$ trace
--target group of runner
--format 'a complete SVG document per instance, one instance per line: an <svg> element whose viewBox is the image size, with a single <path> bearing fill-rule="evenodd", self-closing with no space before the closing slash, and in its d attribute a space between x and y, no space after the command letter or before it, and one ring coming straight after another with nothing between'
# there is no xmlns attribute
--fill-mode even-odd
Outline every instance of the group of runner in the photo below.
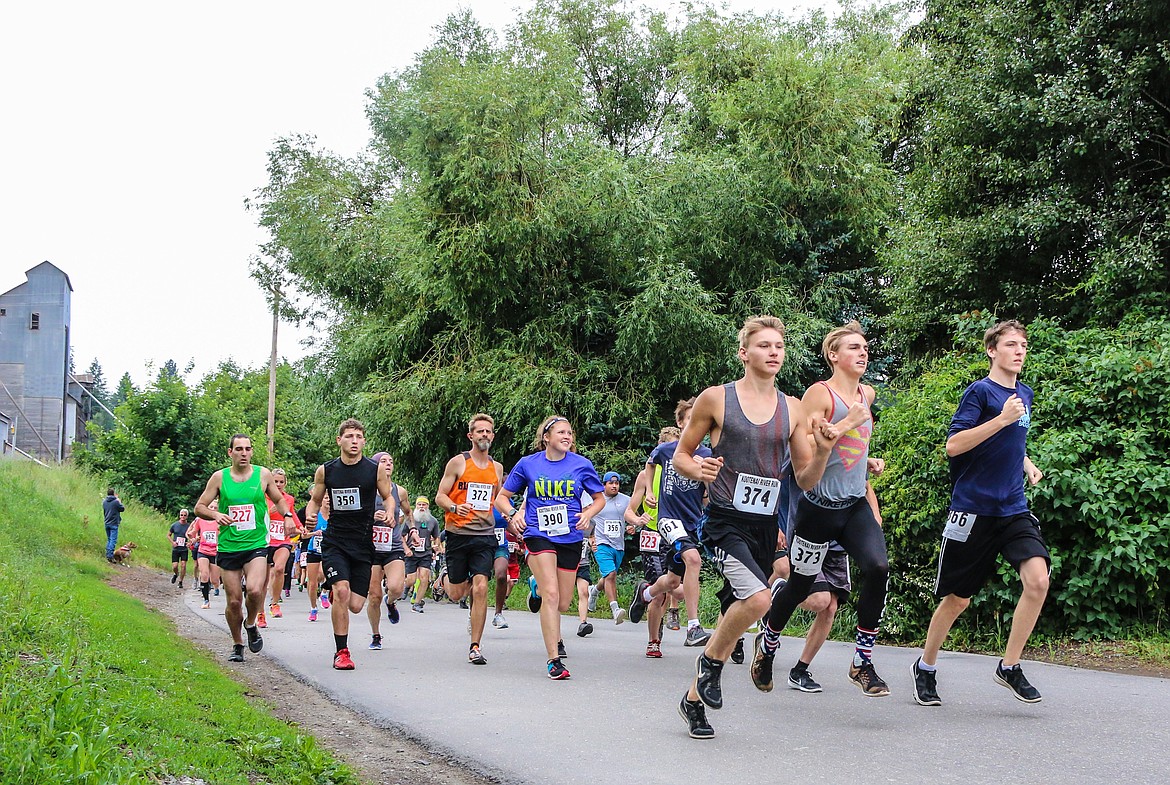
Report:
<svg viewBox="0 0 1170 785"><path fill-rule="evenodd" d="M195 545L205 609L211 587L223 581L234 662L261 649L266 595L270 615L277 618L290 564L303 573L315 622L318 602L333 603L334 669L352 670L348 616L368 612L374 650L381 647L382 598L392 624L405 588L418 584L411 610L423 613L434 553L443 548L446 566L439 585L448 598L468 606L468 662L486 666L482 643L491 602L493 627L507 628L503 605L518 577L522 553L531 571L528 608L539 615L548 677L569 679L561 619L577 594L581 638L594 631L588 616L603 595L616 623L648 621L647 657L659 658L670 602L686 610L685 646L704 647L678 709L694 739L714 736L705 710L722 708L721 676L726 661L745 662L744 633L756 624L749 676L759 691L770 691L781 633L798 606L816 614L801 653L787 675L790 688L819 693L809 667L830 632L838 606L852 593L850 564L861 567L854 654L847 676L869 698L890 694L872 659L890 575L879 507L868 477L884 471L884 462L869 455L875 390L861 381L868 368L868 342L857 322L831 331L821 345L831 377L810 387L800 399L781 393L775 384L785 356L783 323L771 316L748 319L738 335L743 377L680 402L627 497L615 471L601 477L591 461L576 452L573 428L565 416L547 416L535 429L531 450L508 471L491 454L496 422L489 414L475 414L468 423L469 448L448 460L433 498L443 523L430 514L430 500L394 484L391 455L365 456L365 426L350 418L337 429L338 457L317 468L302 522L286 489L284 472L253 465L251 439L239 433L229 441L230 466L211 476L188 524L186 509L171 529L174 583L185 577L187 547ZM1024 495L1024 479L1035 485L1043 476L1024 454L1033 394L1019 379L1028 344L1022 323L1000 322L984 335L990 373L967 389L952 420L947 446L954 488L940 552L936 591L941 600L911 674L915 701L938 706L937 655L951 627L1003 555L1021 575L1023 589L1004 656L993 677L1023 702L1041 698L1018 664L1047 592L1050 557ZM705 557L722 577L719 622L708 632L699 620L700 572ZM639 545L644 574L627 609L618 603L616 579L631 535ZM593 553L601 578L591 583L588 554Z"/></svg>

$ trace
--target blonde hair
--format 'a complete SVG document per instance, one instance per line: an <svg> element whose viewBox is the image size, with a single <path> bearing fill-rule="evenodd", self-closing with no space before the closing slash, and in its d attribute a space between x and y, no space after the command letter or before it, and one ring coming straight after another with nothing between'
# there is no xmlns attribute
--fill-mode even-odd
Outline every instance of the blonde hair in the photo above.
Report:
<svg viewBox="0 0 1170 785"><path fill-rule="evenodd" d="M745 321L738 334L740 349L746 349L752 337L757 333L765 329L775 329L784 337L785 328L783 322L777 317L765 315L757 315L749 318Z"/></svg>
<svg viewBox="0 0 1170 785"><path fill-rule="evenodd" d="M822 355L828 365L832 367L833 363L829 360L829 353L837 351L843 339L850 335L858 335L864 338L865 334L859 322L854 320L829 332L824 339L822 343Z"/></svg>
<svg viewBox="0 0 1170 785"><path fill-rule="evenodd" d="M545 449L545 443L544 439L547 435L552 426L559 422L568 422L567 418L557 415L550 415L543 420L536 430L532 448L535 451L540 451Z"/></svg>
<svg viewBox="0 0 1170 785"><path fill-rule="evenodd" d="M473 430L476 423L480 421L486 421L494 428L494 418L488 414L484 413L475 413L470 419L468 423L468 429L469 433Z"/></svg>
<svg viewBox="0 0 1170 785"><path fill-rule="evenodd" d="M674 414L675 416L676 423L681 423L686 413L694 407L696 399L694 396L688 399L678 401Z"/></svg>
<svg viewBox="0 0 1170 785"><path fill-rule="evenodd" d="M658 438L658 445L672 441L678 441L681 437L681 431L679 428L672 426L661 428Z"/></svg>

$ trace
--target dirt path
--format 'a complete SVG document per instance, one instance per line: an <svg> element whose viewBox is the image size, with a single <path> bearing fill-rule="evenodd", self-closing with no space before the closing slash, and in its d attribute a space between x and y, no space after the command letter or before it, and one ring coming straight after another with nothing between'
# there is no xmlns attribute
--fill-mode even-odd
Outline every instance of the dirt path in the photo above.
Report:
<svg viewBox="0 0 1170 785"><path fill-rule="evenodd" d="M266 659L249 658L244 664L224 670L248 685L248 696L262 702L276 716L315 738L352 768L365 781L371 783L409 783L413 785L481 785L496 782L430 749L423 743L408 736L404 729L376 724L364 716L338 704ZM221 657L229 642L221 630L211 626L189 611L183 602L182 593L169 583L169 576L144 568L133 567L117 571L109 581L110 585L141 600L147 607L168 617L181 636ZM284 697L280 704L273 703L268 697L275 693ZM289 707L313 707L311 712Z"/></svg>

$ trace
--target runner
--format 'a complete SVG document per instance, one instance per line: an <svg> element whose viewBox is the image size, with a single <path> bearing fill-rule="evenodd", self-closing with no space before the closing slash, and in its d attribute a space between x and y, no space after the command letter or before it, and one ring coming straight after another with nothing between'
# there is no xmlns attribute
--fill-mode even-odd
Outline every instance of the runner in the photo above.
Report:
<svg viewBox="0 0 1170 785"><path fill-rule="evenodd" d="M328 524L330 505L330 496L326 494L322 499L316 518L315 528L308 537L305 545L306 575L311 609L308 620L315 623L318 619L318 605L327 610L331 607L327 594L323 589L323 573L321 548L323 536Z"/></svg>
<svg viewBox="0 0 1170 785"><path fill-rule="evenodd" d="M505 516L514 534L523 534L529 554L528 560L541 601L540 613L542 633L548 658L546 671L553 680L567 679L570 675L561 660L567 656L560 633L561 615L570 607L576 574L581 560L583 531L604 506L603 484L589 460L573 452L573 429L564 417L550 415L537 428L533 445L535 452L522 458L512 470L495 500L495 507ZM512 506L511 496L525 490L524 517ZM582 492L589 494L594 501L586 510L581 509L580 496Z"/></svg>
<svg viewBox="0 0 1170 785"><path fill-rule="evenodd" d="M937 655L955 621L996 568L997 556L1002 555L1020 575L1023 589L1015 610L1005 652L992 678L1007 689L1021 702L1040 703L1042 694L1025 678L1019 662L1048 592L1051 559L1036 518L1030 511L1024 491L1023 477L1033 486L1042 480L1043 474L1026 455L1026 438L1030 428L1033 390L1018 380L1028 350L1026 329L1018 320L999 322L984 334L984 347L990 362L989 375L966 388L951 423L946 448L954 487L939 556L936 595L942 598L931 620L922 657L912 666L915 700L922 705L941 705L936 686Z"/></svg>
<svg viewBox="0 0 1170 785"><path fill-rule="evenodd" d="M409 550L402 537L402 526L410 525L411 513L406 489L390 481L394 504L388 512L380 495L375 500L373 535L373 553L367 610L372 635L369 650L379 650L383 647L380 631L381 604L384 596L389 620L392 624L398 624L400 617L396 602L402 594L405 584L405 563ZM379 463L388 478L392 478L394 463L392 456L386 452L378 452L372 458Z"/></svg>
<svg viewBox="0 0 1170 785"><path fill-rule="evenodd" d="M875 394L873 388L860 382L868 366L868 344L857 321L831 331L822 342L822 354L832 371L831 379L811 385L801 402L809 417L831 423L840 432L819 482L797 500L790 549L792 575L774 597L764 630L756 636L751 673L754 685L762 691L771 691L773 662L780 635L797 606L806 599L825 563L830 543L836 540L860 567L866 579L858 595L855 655L847 674L867 698L889 696L889 688L873 667L872 654L884 605L889 571L884 535L868 498L867 462L872 423L870 410Z"/></svg>
<svg viewBox="0 0 1170 785"><path fill-rule="evenodd" d="M656 503L658 514L658 532L667 545L666 574L652 584L642 583L636 587L630 606L631 621L640 621L649 604L682 585L685 605L688 613L688 629L684 646L704 646L712 635L701 627L698 616L700 557L698 541L705 489L702 483L680 474L674 463L678 441L658 445L648 458L645 472L660 471L660 488ZM675 412L676 421L680 428L685 429L692 415L695 399L678 401ZM694 450L694 462L710 457L711 450L699 444Z"/></svg>
<svg viewBox="0 0 1170 785"><path fill-rule="evenodd" d="M213 586L218 597L221 578L219 568L216 562L217 558L219 526L215 521L197 516L186 532L188 541L197 543L197 553L196 564L198 573L197 578L203 598L202 609L210 609L210 591ZM215 509L215 505L211 504L211 509Z"/></svg>
<svg viewBox="0 0 1170 785"><path fill-rule="evenodd" d="M438 537L439 523L431 513L429 499L420 495L415 501L412 518L413 522L410 543L412 555L405 559L405 582L407 587L413 588L413 598L411 608L413 612L424 613L425 598L430 587L431 569L434 558L434 540Z"/></svg>
<svg viewBox="0 0 1170 785"><path fill-rule="evenodd" d="M494 439L494 419L489 415L477 412L469 421L467 435L472 448L451 458L446 465L436 495L436 504L445 510L445 543L447 576L444 589L454 603L470 598L470 641L468 661L476 665L487 665L480 644L486 622L488 585L497 544L492 503L503 481L503 466L491 457L489 450Z"/></svg>
<svg viewBox="0 0 1170 785"><path fill-rule="evenodd" d="M693 738L712 738L714 734L703 707L722 708L721 672L739 637L770 607L767 581L777 540L777 512L783 468L790 455L799 486L812 487L820 480L828 455L840 434L817 414L807 418L799 400L779 393L774 382L784 360L783 323L771 316L749 318L740 331L738 356L745 369L741 380L704 390L696 400L692 416L674 453L674 467L683 477L708 483L709 505L701 536L705 547L712 552L714 564L728 581L721 593L735 598L727 604L725 614L696 663L696 676L678 706ZM711 436L712 455L697 462L694 454L704 436Z"/></svg>
<svg viewBox="0 0 1170 785"><path fill-rule="evenodd" d="M625 517L632 498L620 492L621 477L617 472L611 471L603 476L605 504L600 513L591 522L594 553L600 576L598 586L607 598L615 624L621 624L626 620L627 614L617 601L617 574L622 564L625 552L625 539L627 527ZM597 586L589 590L590 598L597 595ZM588 572L588 562L586 557L583 561Z"/></svg>
<svg viewBox="0 0 1170 785"><path fill-rule="evenodd" d="M292 526L286 526L286 522L274 505L269 501L267 562L271 600L269 609L273 618L282 618L282 613L280 605L281 593L285 583L286 569L293 551L293 537L304 530L295 511L295 498L286 492L287 477L283 468L276 468L272 471L274 480L285 501L286 507L292 512ZM262 629L266 624L262 610L257 623Z"/></svg>
<svg viewBox="0 0 1170 785"><path fill-rule="evenodd" d="M181 509L177 521L171 525L168 531L168 537L172 550L172 584L177 583L178 588L182 589L188 562L187 531L189 527L188 518L189 513L187 509Z"/></svg>
<svg viewBox="0 0 1170 785"><path fill-rule="evenodd" d="M259 523L267 519L267 499L271 499L287 522L293 516L269 469L252 464L252 443L248 436L236 433L229 441L230 466L213 474L195 507L195 514L218 523L217 560L227 594L225 616L234 645L229 661L243 662L243 631L247 633L249 651L256 653L262 649L263 642L255 621L264 603L268 528ZM248 584L245 601L244 581ZM218 500L215 510L209 505Z"/></svg>
<svg viewBox="0 0 1170 785"><path fill-rule="evenodd" d="M391 521L396 508L390 480L383 465L363 456L365 429L361 422L351 417L340 424L336 441L341 455L316 469L312 494L305 516L314 519L327 492L330 497L329 524L322 537L322 564L338 612L330 614L335 643L334 670L351 670L355 667L348 648L349 613L360 614L365 606L372 570L375 498L379 493L387 503Z"/></svg>
<svg viewBox="0 0 1170 785"><path fill-rule="evenodd" d="M593 537L595 530L595 523L591 522L582 541L581 556L576 575L575 581L577 597L579 624L577 632L578 637L584 638L594 631L593 625L588 621L588 609L590 596L597 588L590 583L592 578L589 558L589 554L591 550L596 554L597 545ZM620 622L624 620L624 611Z"/></svg>

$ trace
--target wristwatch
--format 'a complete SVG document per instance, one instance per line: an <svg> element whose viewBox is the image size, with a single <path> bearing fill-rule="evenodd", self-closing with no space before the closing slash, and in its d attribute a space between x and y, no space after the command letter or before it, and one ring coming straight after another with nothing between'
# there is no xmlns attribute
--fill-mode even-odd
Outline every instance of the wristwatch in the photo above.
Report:
<svg viewBox="0 0 1170 785"><path fill-rule="evenodd" d="M452 504L449 510L450 513L455 514L457 513L457 505Z"/></svg>

